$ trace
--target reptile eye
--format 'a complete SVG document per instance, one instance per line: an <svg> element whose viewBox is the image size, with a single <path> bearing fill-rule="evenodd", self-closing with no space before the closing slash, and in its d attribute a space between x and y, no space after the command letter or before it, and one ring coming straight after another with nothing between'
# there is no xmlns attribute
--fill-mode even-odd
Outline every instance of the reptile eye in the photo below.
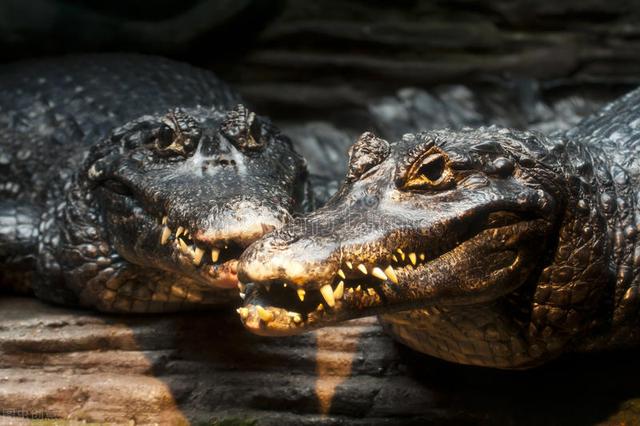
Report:
<svg viewBox="0 0 640 426"><path fill-rule="evenodd" d="M154 147L157 153L163 156L171 156L176 155L187 156L191 154L197 145L197 141L200 135L200 130L196 121L181 110L177 109L170 112L163 117L160 125L154 133Z"/></svg>
<svg viewBox="0 0 640 426"><path fill-rule="evenodd" d="M170 146L173 142L175 135L174 131L170 127L163 123L158 130L156 136L156 144L157 148L163 150Z"/></svg>
<svg viewBox="0 0 640 426"><path fill-rule="evenodd" d="M103 186L110 191L124 196L131 197L133 196L133 193L129 187L123 183L117 180L113 179L108 179L103 182Z"/></svg>
<svg viewBox="0 0 640 426"><path fill-rule="evenodd" d="M430 150L427 154L416 161L410 168L402 189L418 190L423 189L440 190L450 188L454 183L454 175L448 163L448 160L445 154L439 151Z"/></svg>

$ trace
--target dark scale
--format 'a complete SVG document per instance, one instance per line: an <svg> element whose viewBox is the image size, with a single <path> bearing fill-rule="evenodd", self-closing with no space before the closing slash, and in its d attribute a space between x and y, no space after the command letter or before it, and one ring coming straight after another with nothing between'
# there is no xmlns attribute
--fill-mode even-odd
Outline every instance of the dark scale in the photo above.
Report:
<svg viewBox="0 0 640 426"><path fill-rule="evenodd" d="M528 368L568 352L611 348L640 342L639 323L640 250L637 243L640 166L640 88L619 99L567 132L549 135L498 128L440 130L407 135L392 144L367 133L351 148L350 173L332 200L306 217L306 227L288 226L261 239L241 256L239 278L250 283L244 307L238 311L246 327L257 334L288 335L361 316L377 314L386 330L398 340L419 351L458 363L504 368ZM357 203L358 195L376 193L377 204Z"/></svg>
<svg viewBox="0 0 640 426"><path fill-rule="evenodd" d="M90 55L19 63L0 67L0 263L0 289L34 293L43 300L92 307L106 311L135 312L167 311L208 306L237 300L236 258L249 243L310 205L305 166L288 139L266 120L240 105L241 99L210 72L160 58L134 55Z"/></svg>

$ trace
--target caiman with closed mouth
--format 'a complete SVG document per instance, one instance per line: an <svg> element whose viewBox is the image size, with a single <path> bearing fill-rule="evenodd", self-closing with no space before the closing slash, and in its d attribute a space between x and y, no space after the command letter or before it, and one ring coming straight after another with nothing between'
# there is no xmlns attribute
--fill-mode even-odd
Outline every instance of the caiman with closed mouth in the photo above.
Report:
<svg viewBox="0 0 640 426"><path fill-rule="evenodd" d="M292 145L269 121L243 107L240 97L208 71L160 58L136 55L104 54L37 60L2 66L0 75L0 288L17 288L56 303L85 306L113 312L164 312L239 301L237 294L236 260L244 248L263 234L283 224L293 212L304 210L310 204L305 164Z"/></svg>
<svg viewBox="0 0 640 426"><path fill-rule="evenodd" d="M399 341L423 353L454 362L488 367L521 369L538 365L566 352L609 348L638 343L640 245L638 240L640 164L640 90L634 90L568 131L551 135L493 127L455 131L443 130L408 134L392 144L367 132L351 147L349 171L338 192L324 207L262 238L245 251L239 262L239 279L246 284L246 301L238 311L246 328L255 333L274 336L293 334L352 318L377 314L386 330Z"/></svg>

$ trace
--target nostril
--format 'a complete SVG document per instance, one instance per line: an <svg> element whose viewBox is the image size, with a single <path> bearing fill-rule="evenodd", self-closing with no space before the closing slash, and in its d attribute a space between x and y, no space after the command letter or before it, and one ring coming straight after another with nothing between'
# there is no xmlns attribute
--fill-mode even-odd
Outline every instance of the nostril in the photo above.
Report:
<svg viewBox="0 0 640 426"><path fill-rule="evenodd" d="M235 160L221 159L217 161L219 165L224 167L225 166L235 166L236 163Z"/></svg>

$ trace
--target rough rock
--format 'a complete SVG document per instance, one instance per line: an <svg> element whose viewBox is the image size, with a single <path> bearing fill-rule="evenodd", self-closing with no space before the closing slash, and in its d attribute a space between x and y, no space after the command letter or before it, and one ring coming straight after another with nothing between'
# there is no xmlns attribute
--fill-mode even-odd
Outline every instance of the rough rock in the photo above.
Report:
<svg viewBox="0 0 640 426"><path fill-rule="evenodd" d="M0 300L0 415L0 424L23 424L24 419L61 419L119 424L188 424L303 425L336 424L384 425L399 424L567 424L617 423L636 419L640 398L637 381L640 371L636 353L628 352L584 356L576 355L531 372L510 372L458 366L420 355L392 342L371 317L304 335L285 338L261 338L243 331L233 312L222 312L130 317L110 316L49 306L28 298L4 298Z"/></svg>

